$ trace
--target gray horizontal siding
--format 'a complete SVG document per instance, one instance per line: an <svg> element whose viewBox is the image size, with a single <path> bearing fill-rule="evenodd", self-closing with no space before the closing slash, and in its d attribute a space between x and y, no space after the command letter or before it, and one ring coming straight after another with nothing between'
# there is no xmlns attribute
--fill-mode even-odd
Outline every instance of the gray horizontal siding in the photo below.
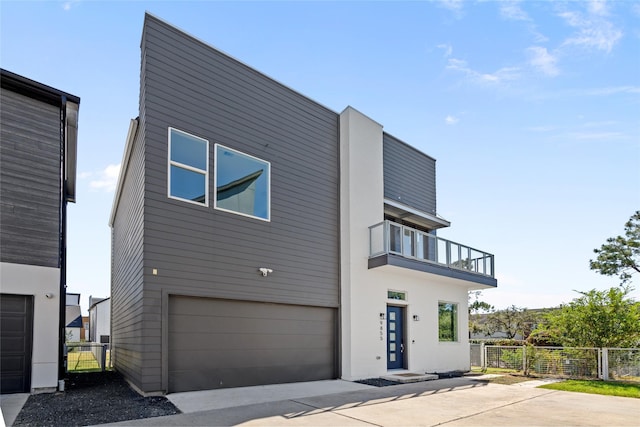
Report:
<svg viewBox="0 0 640 427"><path fill-rule="evenodd" d="M59 108L7 90L2 90L0 101L1 108L0 183L0 261L5 262L53 267L59 267L60 211L60 174L60 112Z"/></svg>
<svg viewBox="0 0 640 427"><path fill-rule="evenodd" d="M151 17L147 16L144 37L146 137L145 259L146 271L157 267L160 273L148 281L148 288L180 293L184 289L212 297L325 306L338 306L338 115L202 43ZM218 143L271 162L271 222L264 222L167 198L167 129L170 125L210 141L210 199L213 195L213 144ZM272 268L275 272L265 279L256 270L262 266Z"/></svg>
<svg viewBox="0 0 640 427"><path fill-rule="evenodd" d="M336 308L339 300L338 265L339 232L338 215L338 115L325 108L152 17L147 15L143 32L140 98L140 126L113 227L112 331L116 368L144 392L166 390L166 368L163 364L163 299L169 294L185 294L227 299L285 303ZM265 222L213 209L214 149L215 142L271 162L271 222ZM167 127L174 127L210 141L209 164L210 207L202 207L167 198ZM267 266L275 271L268 277L262 277L257 268Z"/></svg>
<svg viewBox="0 0 640 427"><path fill-rule="evenodd" d="M404 204L427 213L436 214L436 181L435 160L385 132L383 138L384 197Z"/></svg>
<svg viewBox="0 0 640 427"><path fill-rule="evenodd" d="M140 125L136 136L127 169L122 171L123 184L120 196L120 201L115 214L112 230L111 315L111 338L115 368L140 389L144 389L143 369L148 365L145 357L144 300L143 278L144 194L144 148L143 144L144 126Z"/></svg>

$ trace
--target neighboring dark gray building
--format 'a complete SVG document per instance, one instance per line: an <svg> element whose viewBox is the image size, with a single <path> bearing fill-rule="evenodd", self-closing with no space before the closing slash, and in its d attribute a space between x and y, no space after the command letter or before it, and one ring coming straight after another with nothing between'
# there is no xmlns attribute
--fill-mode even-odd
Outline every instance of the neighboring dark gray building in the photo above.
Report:
<svg viewBox="0 0 640 427"><path fill-rule="evenodd" d="M66 247L66 204L75 201L76 145L79 98L5 70L1 70L0 115L0 233L1 341L1 381L2 393L41 391L54 391L64 374L62 347L65 335Z"/></svg>
<svg viewBox="0 0 640 427"><path fill-rule="evenodd" d="M389 219L397 219L398 227L415 226L417 236L450 225L435 213L435 160L376 128L359 124L368 120L350 107L338 114L147 13L142 29L139 117L131 121L112 212L111 342L114 365L141 393L169 392L360 376L353 364L383 363L386 372L387 360L382 333L384 316L388 289L352 292L358 271L383 271L407 254L389 245ZM479 251L482 266L490 263L491 271L469 271L467 260L432 260L418 250L404 267L425 278L444 274L455 284L457 311L451 302L444 309L448 316L466 310L466 300L458 297L470 287L495 286L492 255ZM388 225L382 252L370 251L369 230L379 222ZM379 299L368 307L374 311L374 318L360 316L358 302L372 297ZM356 212L360 200L375 216L350 217L348 212ZM372 150L359 149L359 139L372 134ZM445 262L444 270L423 272L422 266ZM430 244L433 249L450 243L441 239ZM345 338L358 335L374 344ZM430 297L436 315L439 301ZM367 356L351 358L364 348ZM371 198L368 188L376 188L380 187ZM364 250L356 255L351 246ZM456 324L465 325L462 315ZM369 160L370 152L380 155ZM448 302L455 297L445 293ZM396 282L394 289L404 289Z"/></svg>

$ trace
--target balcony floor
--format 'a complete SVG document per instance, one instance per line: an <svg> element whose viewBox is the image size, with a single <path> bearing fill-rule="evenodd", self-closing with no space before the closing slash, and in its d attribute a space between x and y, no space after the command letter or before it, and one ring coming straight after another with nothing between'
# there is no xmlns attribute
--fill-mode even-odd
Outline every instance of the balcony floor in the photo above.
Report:
<svg viewBox="0 0 640 427"><path fill-rule="evenodd" d="M475 283L486 286L497 287L497 279L485 275L450 267L444 265L416 260L392 254L384 254L368 259L368 268L370 269L386 265L390 265L443 276Z"/></svg>

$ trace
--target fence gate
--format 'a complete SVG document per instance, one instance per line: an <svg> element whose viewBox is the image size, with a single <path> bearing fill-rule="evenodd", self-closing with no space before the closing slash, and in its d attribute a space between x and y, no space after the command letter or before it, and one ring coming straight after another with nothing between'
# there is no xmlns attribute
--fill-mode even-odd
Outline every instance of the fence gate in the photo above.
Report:
<svg viewBox="0 0 640 427"><path fill-rule="evenodd" d="M66 372L99 372L111 369L110 344L90 343L66 343L65 348L65 364Z"/></svg>

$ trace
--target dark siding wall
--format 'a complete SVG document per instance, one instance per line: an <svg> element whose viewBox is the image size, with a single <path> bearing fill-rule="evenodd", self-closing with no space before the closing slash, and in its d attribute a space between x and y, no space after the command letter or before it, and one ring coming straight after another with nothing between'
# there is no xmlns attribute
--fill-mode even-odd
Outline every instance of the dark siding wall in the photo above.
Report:
<svg viewBox="0 0 640 427"><path fill-rule="evenodd" d="M144 294L144 391L157 390L161 371L161 322L163 293L332 307L337 307L339 302L338 115L196 40L147 15L143 38L144 87L146 175L145 179ZM212 200L209 207L202 207L167 198L167 129L169 125L209 140L209 197L213 198L214 144L218 143L271 162L271 222L266 222L214 209ZM258 267L271 267L275 271L267 277L260 275ZM152 268L158 268L158 275L151 275Z"/></svg>
<svg viewBox="0 0 640 427"><path fill-rule="evenodd" d="M436 214L436 183L435 160L388 134L384 133L383 138L384 197L404 204L427 213Z"/></svg>
<svg viewBox="0 0 640 427"><path fill-rule="evenodd" d="M0 100L1 109L0 165L0 261L5 262L53 267L59 267L59 215L61 191L60 186L60 109L8 90L2 90Z"/></svg>
<svg viewBox="0 0 640 427"><path fill-rule="evenodd" d="M114 353L115 367L139 388L142 386L142 371L144 367L143 354L143 242L144 202L144 147L143 143L144 127L140 125L133 147L127 170L122 172L124 176L124 183L112 229L111 318L111 341Z"/></svg>
<svg viewBox="0 0 640 427"><path fill-rule="evenodd" d="M146 145L145 264L148 268L160 268L161 274L144 278L150 289L170 289L176 292L202 291L211 296L327 306L338 306L338 116L253 70L151 17L147 17L145 33L146 47ZM271 223L167 198L167 129L170 125L210 140L210 197L213 189L213 147L216 142L271 162ZM262 266L273 268L274 273L266 279L256 269Z"/></svg>

